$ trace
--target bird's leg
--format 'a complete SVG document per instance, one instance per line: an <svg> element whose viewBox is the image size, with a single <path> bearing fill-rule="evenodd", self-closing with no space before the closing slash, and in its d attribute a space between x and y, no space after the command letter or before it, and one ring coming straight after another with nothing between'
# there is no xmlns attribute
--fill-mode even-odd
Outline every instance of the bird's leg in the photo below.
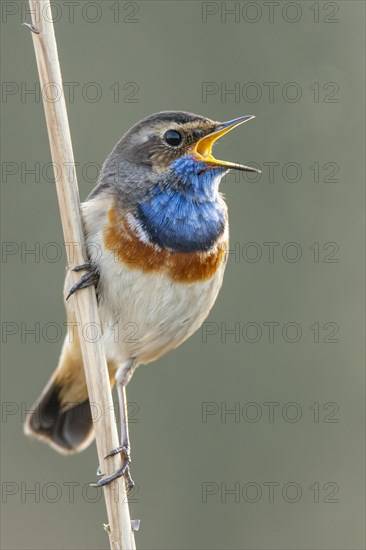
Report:
<svg viewBox="0 0 366 550"><path fill-rule="evenodd" d="M67 300L78 290L94 285L96 286L98 283L100 275L95 267L89 262L75 267L71 270L76 272L85 270L89 271L81 277L69 290L66 300Z"/></svg>
<svg viewBox="0 0 366 550"><path fill-rule="evenodd" d="M127 483L128 491L134 487L134 483L131 477L129 467L131 462L130 453L130 448L128 424L127 408L126 387L137 365L133 360L119 367L115 377L118 397L121 427L121 445L107 454L105 458L120 454L123 456L124 460L122 467L113 474L98 481L99 482L94 485L99 487L104 486L124 475Z"/></svg>

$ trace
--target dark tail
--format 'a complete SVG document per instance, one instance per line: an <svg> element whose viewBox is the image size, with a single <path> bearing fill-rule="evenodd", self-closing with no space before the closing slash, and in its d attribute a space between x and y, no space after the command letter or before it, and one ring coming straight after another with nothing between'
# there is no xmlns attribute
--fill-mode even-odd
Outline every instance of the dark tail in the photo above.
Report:
<svg viewBox="0 0 366 550"><path fill-rule="evenodd" d="M50 445L56 450L63 454L70 454L81 451L87 447L94 438L94 433L89 400L78 403L72 403L61 406L60 392L60 388L52 378L38 400L34 405L27 417L24 429L25 433L31 437L41 440Z"/></svg>

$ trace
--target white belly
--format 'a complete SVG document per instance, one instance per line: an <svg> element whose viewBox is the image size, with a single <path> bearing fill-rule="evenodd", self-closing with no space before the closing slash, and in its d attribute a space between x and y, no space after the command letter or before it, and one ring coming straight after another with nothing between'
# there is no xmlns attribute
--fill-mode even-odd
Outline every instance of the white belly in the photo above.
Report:
<svg viewBox="0 0 366 550"><path fill-rule="evenodd" d="M168 351L176 347L196 331L204 321L215 301L221 286L225 267L225 260L213 277L206 281L187 284L176 283L165 275L158 273L145 273L139 269L131 269L116 261L112 255L107 253L103 258L100 281L98 289L100 297L100 312L103 329L103 337L107 359L121 363L135 356L138 363L147 363L156 359Z"/></svg>

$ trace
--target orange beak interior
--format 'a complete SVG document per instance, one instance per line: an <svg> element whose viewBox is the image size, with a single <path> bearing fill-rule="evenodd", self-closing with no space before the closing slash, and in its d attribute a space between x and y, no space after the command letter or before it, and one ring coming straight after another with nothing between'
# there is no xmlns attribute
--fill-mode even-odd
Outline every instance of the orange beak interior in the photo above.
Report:
<svg viewBox="0 0 366 550"><path fill-rule="evenodd" d="M215 142L221 137L226 134L234 128L255 117L251 115L249 116L245 116L226 122L219 124L216 130L200 139L195 145L194 152L198 158L197 160L203 161L213 165L212 167L218 166L245 171L261 173L260 171L254 168L248 166L215 159L212 154L212 148Z"/></svg>

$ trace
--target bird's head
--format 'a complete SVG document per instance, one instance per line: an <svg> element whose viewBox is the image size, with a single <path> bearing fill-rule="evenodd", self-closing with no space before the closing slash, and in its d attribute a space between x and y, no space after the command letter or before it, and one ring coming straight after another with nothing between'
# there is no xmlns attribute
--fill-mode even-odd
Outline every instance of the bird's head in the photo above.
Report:
<svg viewBox="0 0 366 550"><path fill-rule="evenodd" d="M216 122L207 118L187 112L175 111L163 111L145 118L133 126L121 139L105 163L101 175L101 181L115 184L123 192L125 201L138 202L157 184L174 191L191 194L198 200L218 191L218 184L223 174L231 169L252 172L259 172L255 168L213 158L212 147L217 140L237 126L255 117L243 116L227 122Z"/></svg>
<svg viewBox="0 0 366 550"><path fill-rule="evenodd" d="M254 117L246 116L223 123L185 112L165 111L153 115L137 123L123 136L106 161L101 172L99 190L105 189L113 193L115 198L126 214L130 226L143 240L159 247L181 252L204 251L210 250L226 232L227 222L226 206L219 192L219 183L224 173L231 169L253 172L258 172L255 168L216 159L212 154L212 147L219 138L237 126Z"/></svg>

